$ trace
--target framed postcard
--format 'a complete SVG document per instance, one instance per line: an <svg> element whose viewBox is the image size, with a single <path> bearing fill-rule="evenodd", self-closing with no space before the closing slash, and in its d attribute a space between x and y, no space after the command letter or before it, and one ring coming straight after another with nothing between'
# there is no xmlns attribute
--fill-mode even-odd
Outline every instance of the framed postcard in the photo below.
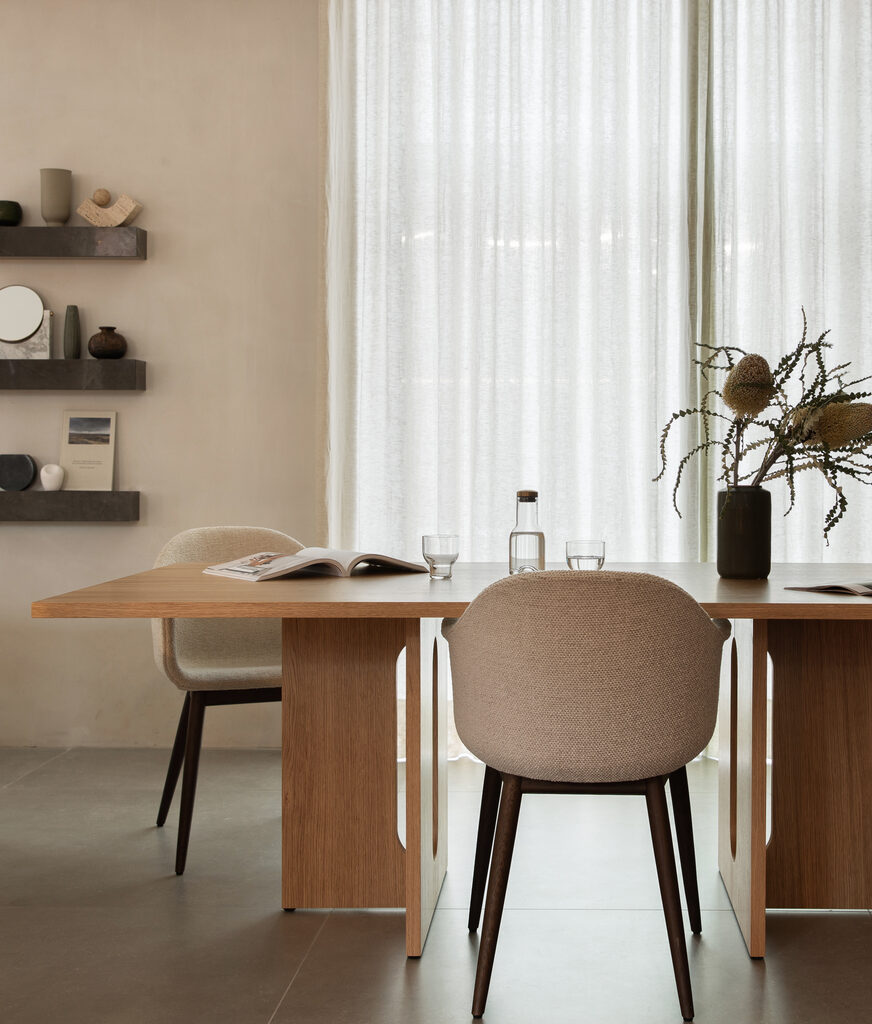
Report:
<svg viewBox="0 0 872 1024"><path fill-rule="evenodd" d="M113 490L113 478L116 425L116 412L98 411L64 411L63 418L60 457L59 462L65 472L64 490Z"/></svg>

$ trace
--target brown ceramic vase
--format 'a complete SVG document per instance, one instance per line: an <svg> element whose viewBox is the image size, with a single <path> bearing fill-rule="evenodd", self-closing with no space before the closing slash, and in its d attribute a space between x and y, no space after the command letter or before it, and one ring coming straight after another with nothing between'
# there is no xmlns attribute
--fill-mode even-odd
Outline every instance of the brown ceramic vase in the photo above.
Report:
<svg viewBox="0 0 872 1024"><path fill-rule="evenodd" d="M93 357L100 359L115 359L123 357L127 350L127 342L123 335L117 333L114 326L101 326L96 334L89 339L88 350Z"/></svg>

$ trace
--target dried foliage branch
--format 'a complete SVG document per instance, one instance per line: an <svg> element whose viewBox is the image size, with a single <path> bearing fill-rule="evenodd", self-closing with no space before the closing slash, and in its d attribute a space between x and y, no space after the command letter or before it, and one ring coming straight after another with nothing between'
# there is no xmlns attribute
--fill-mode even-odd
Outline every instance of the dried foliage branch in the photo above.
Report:
<svg viewBox="0 0 872 1024"><path fill-rule="evenodd" d="M708 384L710 374L727 373L721 388L710 386L697 407L674 412L662 430L659 445L661 468L654 481L662 480L667 470L667 443L674 424L689 416L698 419L702 439L678 463L672 495L673 504L679 516L678 493L685 469L701 453L717 454L720 467L719 477L728 490L744 484L755 486L780 478L786 479L790 500L786 515L795 506L795 474L812 468L820 472L836 496L824 519L824 538L843 517L848 504L843 489L844 477L872 485L872 404L862 401L872 396L870 391L860 389L871 377L848 379L849 361L827 368L825 351L832 347L825 330L816 340L809 340L807 318L802 309L803 333L797 346L781 358L773 370L762 356L731 346L699 345L700 357L694 360ZM719 438L713 429L719 420L728 424ZM760 460L751 468L743 461L756 452ZM712 407L716 399L725 404L729 414Z"/></svg>

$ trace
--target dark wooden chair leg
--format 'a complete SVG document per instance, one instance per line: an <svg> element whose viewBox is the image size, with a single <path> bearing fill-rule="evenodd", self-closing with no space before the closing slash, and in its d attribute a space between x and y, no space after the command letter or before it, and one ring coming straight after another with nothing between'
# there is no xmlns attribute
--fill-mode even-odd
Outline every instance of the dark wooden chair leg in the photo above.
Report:
<svg viewBox="0 0 872 1024"><path fill-rule="evenodd" d="M190 692L186 692L177 728L161 799L156 823L158 827L162 827L165 823L184 759L184 752L190 703Z"/></svg>
<svg viewBox="0 0 872 1024"><path fill-rule="evenodd" d="M468 928L471 932L478 930L496 824L502 782L499 772L486 765L483 785L469 909Z"/></svg>
<svg viewBox="0 0 872 1024"><path fill-rule="evenodd" d="M184 873L190 832L196 786L205 708L205 694L191 690L186 739L175 867L176 875Z"/></svg>
<svg viewBox="0 0 872 1024"><path fill-rule="evenodd" d="M656 865L672 960L682 1015L685 1021L691 1021L694 1015L691 986L673 846L665 794L665 777L647 779L645 792Z"/></svg>
<svg viewBox="0 0 872 1024"><path fill-rule="evenodd" d="M669 782L677 842L683 882L691 929L694 934L701 934L702 928L690 800L687 778L686 768L682 767L669 775Z"/></svg>
<svg viewBox="0 0 872 1024"><path fill-rule="evenodd" d="M516 776L504 776L490 870L483 926L479 949L472 1009L473 1016L479 1018L484 1014L509 876L522 795L522 780Z"/></svg>

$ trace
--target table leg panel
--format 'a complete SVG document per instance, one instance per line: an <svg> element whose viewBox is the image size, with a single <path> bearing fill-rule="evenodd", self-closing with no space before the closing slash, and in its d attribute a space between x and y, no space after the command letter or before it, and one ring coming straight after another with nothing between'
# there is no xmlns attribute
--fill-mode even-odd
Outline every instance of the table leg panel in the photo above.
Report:
<svg viewBox="0 0 872 1024"><path fill-rule="evenodd" d="M447 868L447 697L448 649L439 629L441 620L409 621L406 644L406 666L407 670L406 703L407 720L406 735L406 819L407 823L406 902L406 951L408 956L419 956L422 951Z"/></svg>
<svg viewBox="0 0 872 1024"><path fill-rule="evenodd" d="M749 953L753 957L762 957L765 952L766 858L766 715L767 625L766 621L734 620L732 641L726 644L721 676L718 835L718 861L721 875Z"/></svg>
<svg viewBox="0 0 872 1024"><path fill-rule="evenodd" d="M406 640L406 620L344 619L287 619L283 621L283 794L282 901L284 907L401 907L405 905L405 852L397 834L396 727L396 660Z"/></svg>
<svg viewBox="0 0 872 1024"><path fill-rule="evenodd" d="M767 907L864 908L872 907L872 626L865 622L813 621L774 622L770 627L769 646L774 672L773 705L772 832L767 857Z"/></svg>

